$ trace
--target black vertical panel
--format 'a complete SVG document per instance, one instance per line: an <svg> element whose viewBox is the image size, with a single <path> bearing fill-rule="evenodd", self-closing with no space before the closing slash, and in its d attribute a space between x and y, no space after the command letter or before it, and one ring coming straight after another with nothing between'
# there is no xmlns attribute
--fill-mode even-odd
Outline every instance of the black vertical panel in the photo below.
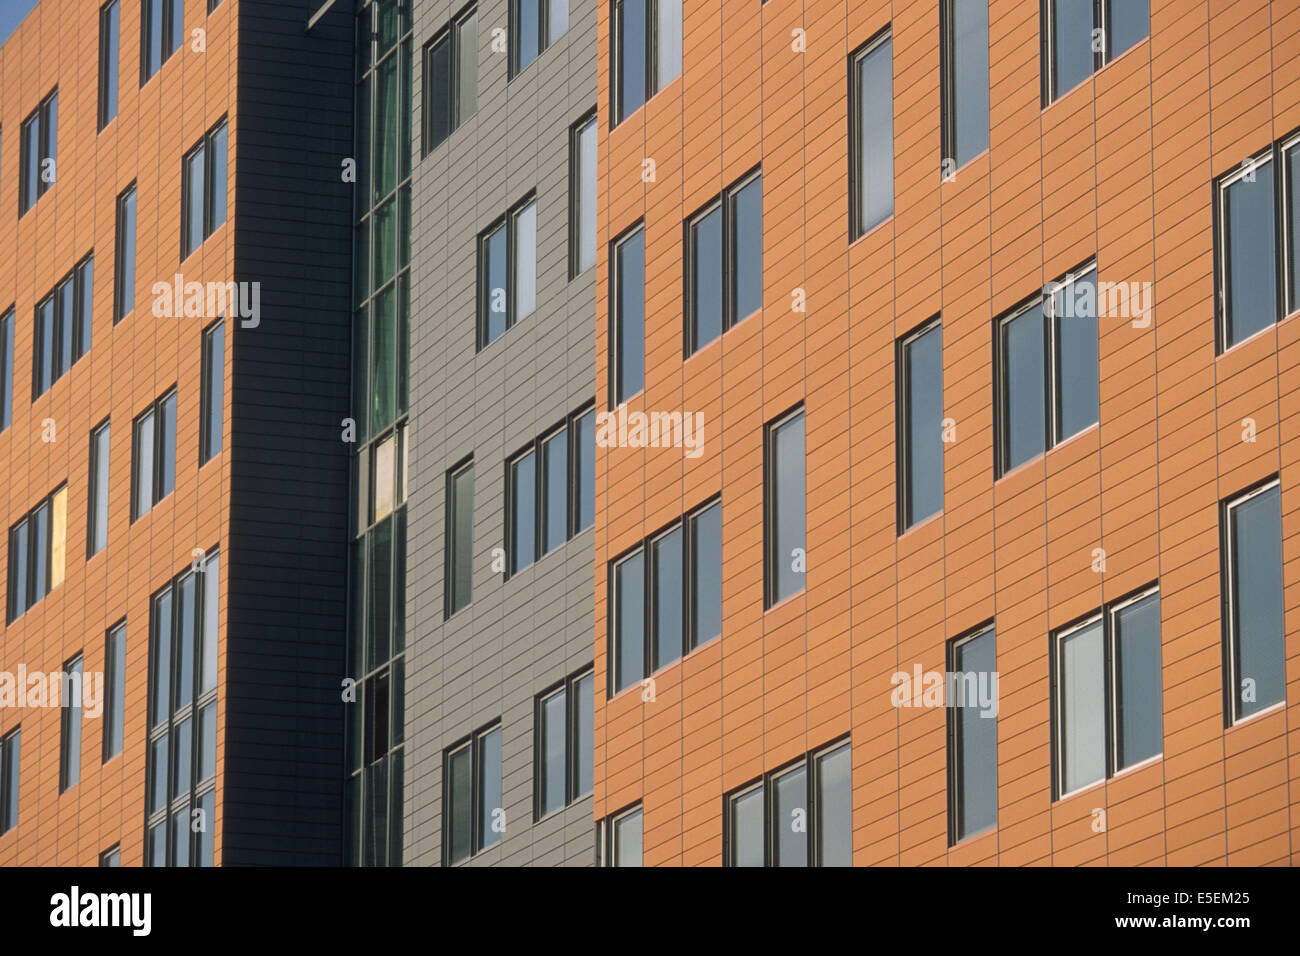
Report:
<svg viewBox="0 0 1300 956"><path fill-rule="evenodd" d="M239 9L233 179L236 282L260 282L260 323L253 329L237 316L227 316L227 347L232 350L231 512L228 542L221 542L228 570L227 684L221 691L226 722L222 851L225 865L339 865L343 860L344 713L339 690L346 666L349 446L342 441L342 420L349 416L351 184L342 181L343 161L353 153L353 3L339 2L307 33L306 21L318 4L293 0L242 0Z"/></svg>

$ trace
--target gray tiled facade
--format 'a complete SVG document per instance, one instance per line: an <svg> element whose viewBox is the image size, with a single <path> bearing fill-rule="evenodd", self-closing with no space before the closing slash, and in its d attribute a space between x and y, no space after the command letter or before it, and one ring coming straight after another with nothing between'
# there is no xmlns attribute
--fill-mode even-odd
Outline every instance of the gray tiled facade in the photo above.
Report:
<svg viewBox="0 0 1300 956"><path fill-rule="evenodd" d="M502 789L506 828L501 842L470 859L469 865L590 865L595 857L591 795L534 824L534 707L536 695L592 663L593 531L589 528L510 579L493 570L493 550L505 547L505 460L595 398L595 268L569 279L570 128L596 105L597 0L570 0L569 30L511 81L503 38L508 34L508 0L478 2L478 95L476 112L427 156L422 157L423 75L419 53L466 5L462 2L415 0L413 8L414 81L410 367L411 440L408 501L406 736L404 863L439 866L443 861L443 758L447 748L499 718L502 729ZM537 198L537 308L476 354L477 236L531 192ZM444 621L446 472L472 454L475 466L473 596L471 604Z"/></svg>

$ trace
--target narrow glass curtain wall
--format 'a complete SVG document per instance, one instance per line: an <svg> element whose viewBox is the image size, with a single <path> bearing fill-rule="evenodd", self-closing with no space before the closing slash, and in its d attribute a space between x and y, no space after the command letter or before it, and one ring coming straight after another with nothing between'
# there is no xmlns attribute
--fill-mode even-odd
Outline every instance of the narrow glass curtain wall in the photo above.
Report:
<svg viewBox="0 0 1300 956"><path fill-rule="evenodd" d="M373 866L398 865L402 862L403 714L404 690L408 371L412 52L410 4L394 0L370 0L359 6L356 23L354 300L352 401L356 454L353 459L350 591L349 674L356 682L353 699L346 701L346 864Z"/></svg>

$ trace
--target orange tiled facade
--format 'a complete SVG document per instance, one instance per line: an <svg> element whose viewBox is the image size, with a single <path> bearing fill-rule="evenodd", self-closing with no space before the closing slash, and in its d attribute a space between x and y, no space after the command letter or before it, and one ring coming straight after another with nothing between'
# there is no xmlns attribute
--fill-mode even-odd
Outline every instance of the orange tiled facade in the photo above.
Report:
<svg viewBox="0 0 1300 956"><path fill-rule="evenodd" d="M990 148L942 179L939 4L930 0L858 2L686 2L681 75L616 125L609 95L601 98L597 408L610 409L610 241L645 222L645 388L629 398L629 409L702 412L705 453L692 460L677 449L598 448L595 683L605 688L610 667L610 560L717 494L722 498L722 636L653 674L653 701L641 685L596 700L595 818L641 805L646 865L722 865L725 795L829 742L852 739L852 859L855 864L1258 865L1296 862L1300 691L1300 326L1293 315L1222 355L1216 348L1214 181L1300 126L1300 7L1290 3L1151 1L1149 36L1045 107L1040 92L1040 11L1037 2L989 2ZM1095 259L1102 280L1153 284L1150 326L1100 319L1100 423L999 478L994 466L993 322L1081 263ZM1050 633L1152 583L1159 583L1163 756L1064 799L1053 798ZM1232 726L1225 718L1219 503L1275 475L1280 479L1286 652L1285 703ZM951 639L994 622L999 690L996 828L953 844L948 825L947 716L943 708L896 708L890 701L896 671L943 670ZM761 163L763 181L763 309L683 359L683 224L696 210ZM942 319L943 412L956 429L943 454L943 513L899 535L896 503L894 343L935 315ZM849 240L849 57L886 28L892 32L894 215L856 240ZM803 591L764 611L764 426L800 403L806 415L807 569ZM601 6L599 87L611 90L611 7ZM1245 418L1255 421L1255 441L1242 441Z"/></svg>

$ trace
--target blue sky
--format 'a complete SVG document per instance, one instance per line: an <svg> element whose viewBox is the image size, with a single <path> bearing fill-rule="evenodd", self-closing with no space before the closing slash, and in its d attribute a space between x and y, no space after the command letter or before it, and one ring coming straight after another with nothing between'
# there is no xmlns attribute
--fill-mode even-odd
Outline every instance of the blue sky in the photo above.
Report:
<svg viewBox="0 0 1300 956"><path fill-rule="evenodd" d="M4 43L27 15L36 5L39 0L0 0L0 44Z"/></svg>

